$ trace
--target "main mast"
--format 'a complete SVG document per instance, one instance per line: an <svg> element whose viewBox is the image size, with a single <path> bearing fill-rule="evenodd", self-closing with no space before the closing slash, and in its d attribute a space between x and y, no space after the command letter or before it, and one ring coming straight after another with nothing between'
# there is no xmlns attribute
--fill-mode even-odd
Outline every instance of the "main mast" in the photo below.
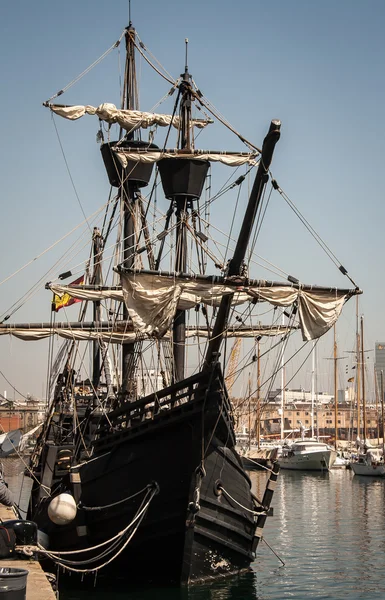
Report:
<svg viewBox="0 0 385 600"><path fill-rule="evenodd" d="M135 200L136 183L123 173L122 182L120 191L123 210L123 263L125 267L130 268L134 267L135 236L133 215ZM137 97L134 40L135 31L130 20L125 36L126 42L126 57L124 87L122 102L122 109L137 109ZM134 370L135 343L124 343L122 346L122 393L133 392L131 379ZM125 304L123 307L123 319L127 322L128 314ZM133 140L134 136L133 132L128 132L125 138L129 141Z"/></svg>
<svg viewBox="0 0 385 600"><path fill-rule="evenodd" d="M187 255L186 224L188 216L188 196L178 195L175 200L176 206L176 245L175 268L175 272L186 272L187 264ZM186 38L186 52L185 69L180 87L181 101L180 106L181 128L181 149L191 150L191 139L192 135L191 120L191 102L192 100L190 82L190 75L188 71L187 58L187 47L188 41ZM175 316L173 326L173 346L174 368L173 379L178 382L184 378L185 364L185 342L186 312L182 310L177 310Z"/></svg>
<svg viewBox="0 0 385 600"><path fill-rule="evenodd" d="M175 254L174 268L176 273L186 273L188 261L187 252L187 240L186 229L188 225L189 212L194 210L194 201L200 199L209 166L209 161L181 157L175 158L162 159L158 162L158 166L163 188L165 195L172 203L167 215L165 229L167 230L172 213L175 207L176 231ZM177 104L180 99L179 106L180 129L178 147L182 153L189 154L194 151L194 139L192 121L192 103L195 98L192 92L191 83L191 76L188 69L187 58L188 39L186 39L186 52L185 69L179 85ZM175 314L172 331L173 349L173 365L172 382L182 381L185 376L185 347L186 311L178 309ZM159 269L163 241L156 265Z"/></svg>

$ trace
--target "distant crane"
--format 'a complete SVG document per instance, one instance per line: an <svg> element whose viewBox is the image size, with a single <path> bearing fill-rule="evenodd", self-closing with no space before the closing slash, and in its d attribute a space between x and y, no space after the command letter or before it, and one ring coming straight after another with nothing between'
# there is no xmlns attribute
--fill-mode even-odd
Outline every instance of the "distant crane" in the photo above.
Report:
<svg viewBox="0 0 385 600"><path fill-rule="evenodd" d="M227 373L225 380L226 385L229 396L231 395L231 391L234 384L237 370L241 346L242 338L237 338L234 342L231 350L230 355L228 366Z"/></svg>

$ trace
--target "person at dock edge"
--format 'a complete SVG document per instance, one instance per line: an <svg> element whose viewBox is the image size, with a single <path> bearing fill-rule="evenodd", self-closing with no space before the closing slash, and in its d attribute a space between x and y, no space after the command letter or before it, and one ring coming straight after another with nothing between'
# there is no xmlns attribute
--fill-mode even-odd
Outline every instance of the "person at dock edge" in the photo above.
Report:
<svg viewBox="0 0 385 600"><path fill-rule="evenodd" d="M8 486L5 481L3 476L2 469L0 469L0 503L6 506L13 506L14 502L12 494L8 487Z"/></svg>

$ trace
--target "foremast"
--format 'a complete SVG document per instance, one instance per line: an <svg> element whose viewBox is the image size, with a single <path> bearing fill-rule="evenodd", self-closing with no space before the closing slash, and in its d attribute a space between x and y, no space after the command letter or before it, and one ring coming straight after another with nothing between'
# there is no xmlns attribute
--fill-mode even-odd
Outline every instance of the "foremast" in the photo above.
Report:
<svg viewBox="0 0 385 600"><path fill-rule="evenodd" d="M241 275L241 271L250 237L261 200L263 191L269 177L268 172L272 159L275 146L280 137L280 130L281 124L279 120L272 120L270 126L269 131L264 140L262 148L262 153L254 183L250 195L246 211L243 220L233 257L230 261L227 276L232 277ZM233 295L229 295L223 296L214 325L211 339L207 350L205 362L207 368L217 357L224 336L228 321Z"/></svg>

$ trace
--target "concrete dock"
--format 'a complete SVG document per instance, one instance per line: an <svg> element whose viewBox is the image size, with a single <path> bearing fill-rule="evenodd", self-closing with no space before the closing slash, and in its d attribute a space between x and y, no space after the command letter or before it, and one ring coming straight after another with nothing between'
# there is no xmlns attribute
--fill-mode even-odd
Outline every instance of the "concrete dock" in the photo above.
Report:
<svg viewBox="0 0 385 600"><path fill-rule="evenodd" d="M10 567L28 570L26 597L26 600L56 600L56 596L39 562L31 559L0 559L0 567ZM3 521L11 520L17 518L15 511L11 508L0 504L0 519Z"/></svg>

